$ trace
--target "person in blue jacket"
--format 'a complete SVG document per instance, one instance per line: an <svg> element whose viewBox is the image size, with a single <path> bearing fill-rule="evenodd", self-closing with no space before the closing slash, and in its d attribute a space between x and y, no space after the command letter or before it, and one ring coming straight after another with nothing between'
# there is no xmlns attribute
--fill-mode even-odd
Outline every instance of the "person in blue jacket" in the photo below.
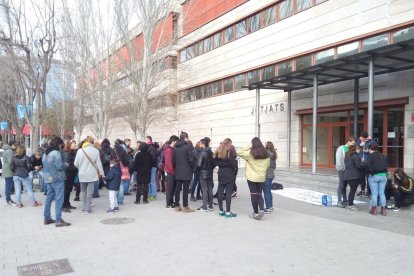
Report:
<svg viewBox="0 0 414 276"><path fill-rule="evenodd" d="M109 192L109 200L110 206L108 210L106 211L109 213L114 213L120 210L119 209L117 198L117 194L120 188L121 180L121 171L120 167L118 163L115 159L113 159L109 161L110 168L107 174L104 178L106 182L107 188Z"/></svg>

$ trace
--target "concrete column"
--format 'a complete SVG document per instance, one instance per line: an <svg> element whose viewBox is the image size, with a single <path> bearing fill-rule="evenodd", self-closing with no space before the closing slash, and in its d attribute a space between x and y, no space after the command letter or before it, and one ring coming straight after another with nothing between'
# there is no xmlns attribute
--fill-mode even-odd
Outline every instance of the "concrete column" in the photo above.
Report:
<svg viewBox="0 0 414 276"><path fill-rule="evenodd" d="M288 98L287 117L287 164L288 168L290 168L291 160L291 99L292 101L291 97L292 91L288 91Z"/></svg>
<svg viewBox="0 0 414 276"><path fill-rule="evenodd" d="M372 58L369 62L368 75L368 132L369 136L373 137L373 121L374 101L374 61Z"/></svg>
<svg viewBox="0 0 414 276"><path fill-rule="evenodd" d="M359 79L355 78L357 79L354 79L354 117L353 132L353 136L356 138L358 138L358 113L359 107L358 109L359 101Z"/></svg>
<svg viewBox="0 0 414 276"><path fill-rule="evenodd" d="M317 115L318 105L318 75L316 74L314 75L313 96L313 108L312 129L312 173L316 173L317 169L317 119L318 113Z"/></svg>
<svg viewBox="0 0 414 276"><path fill-rule="evenodd" d="M256 134L255 132L256 137L260 138L260 90L258 87L256 90L256 123Z"/></svg>

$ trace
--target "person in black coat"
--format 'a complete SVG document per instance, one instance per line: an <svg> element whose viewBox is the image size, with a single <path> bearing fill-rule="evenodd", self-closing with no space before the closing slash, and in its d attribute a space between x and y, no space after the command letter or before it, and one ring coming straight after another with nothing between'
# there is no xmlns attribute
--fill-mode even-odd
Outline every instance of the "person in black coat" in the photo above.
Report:
<svg viewBox="0 0 414 276"><path fill-rule="evenodd" d="M190 183L193 175L194 155L194 148L188 142L188 134L184 132L180 133L180 138L175 144L173 156L174 164L176 171L175 177L176 183L175 195L176 201L176 211L182 211L187 213L192 212L194 211L188 207L188 192ZM180 194L182 189L183 191L183 208L182 210L179 204L180 200Z"/></svg>
<svg viewBox="0 0 414 276"><path fill-rule="evenodd" d="M151 155L148 151L148 145L145 143L141 143L139 147L139 152L136 154L134 162L134 170L137 174L137 186L136 199L135 204L140 204L141 195L143 195L143 203L146 204L148 203L148 194L149 186L151 179L151 171L153 163L153 159Z"/></svg>
<svg viewBox="0 0 414 276"><path fill-rule="evenodd" d="M354 200L357 188L361 181L361 178L365 173L364 167L362 166L361 161L359 154L361 148L356 145L351 145L348 152L346 154L345 160L345 164L344 179L350 187L350 191L348 197L348 203L349 201L348 210L357 210L353 202Z"/></svg>
<svg viewBox="0 0 414 276"><path fill-rule="evenodd" d="M114 151L110 146L110 143L108 139L106 138L102 141L100 151L101 156L101 160L105 176L109 172L110 166L110 160L116 159L116 155Z"/></svg>
<svg viewBox="0 0 414 276"><path fill-rule="evenodd" d="M77 209L70 204L70 195L73 188L75 184L75 180L78 170L74 165L74 161L76 156L77 150L76 140L71 140L66 142L63 155L64 161L67 165L65 172L66 178L65 182L64 199L62 212L71 212L71 209Z"/></svg>
<svg viewBox="0 0 414 276"><path fill-rule="evenodd" d="M206 137L200 140L201 151L198 158L197 165L197 170L199 175L199 179L202 190L203 198L203 205L197 210L204 212L213 210L213 171L214 165L213 154L210 147L209 148L210 140L208 137Z"/></svg>
<svg viewBox="0 0 414 276"><path fill-rule="evenodd" d="M108 194L109 196L110 208L106 211L109 213L113 213L119 211L119 208L117 198L117 194L120 188L121 182L121 171L120 166L116 160L114 159L113 159L109 161L110 169L104 179L107 183L107 188L109 192Z"/></svg>

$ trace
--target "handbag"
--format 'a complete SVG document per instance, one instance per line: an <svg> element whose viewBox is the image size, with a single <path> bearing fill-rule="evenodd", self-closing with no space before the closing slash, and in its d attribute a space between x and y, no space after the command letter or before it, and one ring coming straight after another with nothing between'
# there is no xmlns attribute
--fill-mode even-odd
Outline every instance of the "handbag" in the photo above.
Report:
<svg viewBox="0 0 414 276"><path fill-rule="evenodd" d="M84 154L90 162L95 168L97 172L98 179L100 179L102 177L97 166L95 162L93 162L89 156L82 147L82 150Z"/></svg>
<svg viewBox="0 0 414 276"><path fill-rule="evenodd" d="M283 185L279 183L274 182L273 184L272 182L271 189L272 190L281 190L283 189Z"/></svg>
<svg viewBox="0 0 414 276"><path fill-rule="evenodd" d="M130 176L128 166L124 166L120 160L119 159L119 157L115 149L116 156L117 156L121 171L121 180L129 180L130 178Z"/></svg>

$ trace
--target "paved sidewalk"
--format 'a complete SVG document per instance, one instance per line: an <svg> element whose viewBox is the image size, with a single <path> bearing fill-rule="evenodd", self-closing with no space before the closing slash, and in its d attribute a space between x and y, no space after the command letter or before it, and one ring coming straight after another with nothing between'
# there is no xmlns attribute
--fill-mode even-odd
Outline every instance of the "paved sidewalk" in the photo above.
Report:
<svg viewBox="0 0 414 276"><path fill-rule="evenodd" d="M101 198L95 200L94 214L86 215L75 212L63 215L64 219L74 224L69 227L57 228L53 225L43 226L43 207L30 207L27 193L23 194L24 208L4 207L4 196L0 208L0 230L1 234L0 275L16 275L19 266L67 258L74 271L68 275L242 275L411 275L414 270L414 227L412 211L389 212L388 217L368 215L368 206L363 205L360 212L353 212L334 207L322 207L277 196L273 199L277 210L274 214L268 215L261 221L252 220L247 216L252 211L246 182L239 182L238 198L233 201L233 211L238 214L238 218L228 219L217 216L217 207L214 212L185 214L165 209L165 196L160 193L158 199L147 205L133 205L134 196L126 196L126 203L116 215L104 213L108 206L107 191L101 191ZM118 217L133 218L133 223L118 225L104 225L101 220ZM44 196L37 191L36 196L40 202L44 203ZM197 208L201 204L191 202L191 208ZM80 202L72 202L73 206L79 206ZM4 192L4 185L2 181L0 190Z"/></svg>

